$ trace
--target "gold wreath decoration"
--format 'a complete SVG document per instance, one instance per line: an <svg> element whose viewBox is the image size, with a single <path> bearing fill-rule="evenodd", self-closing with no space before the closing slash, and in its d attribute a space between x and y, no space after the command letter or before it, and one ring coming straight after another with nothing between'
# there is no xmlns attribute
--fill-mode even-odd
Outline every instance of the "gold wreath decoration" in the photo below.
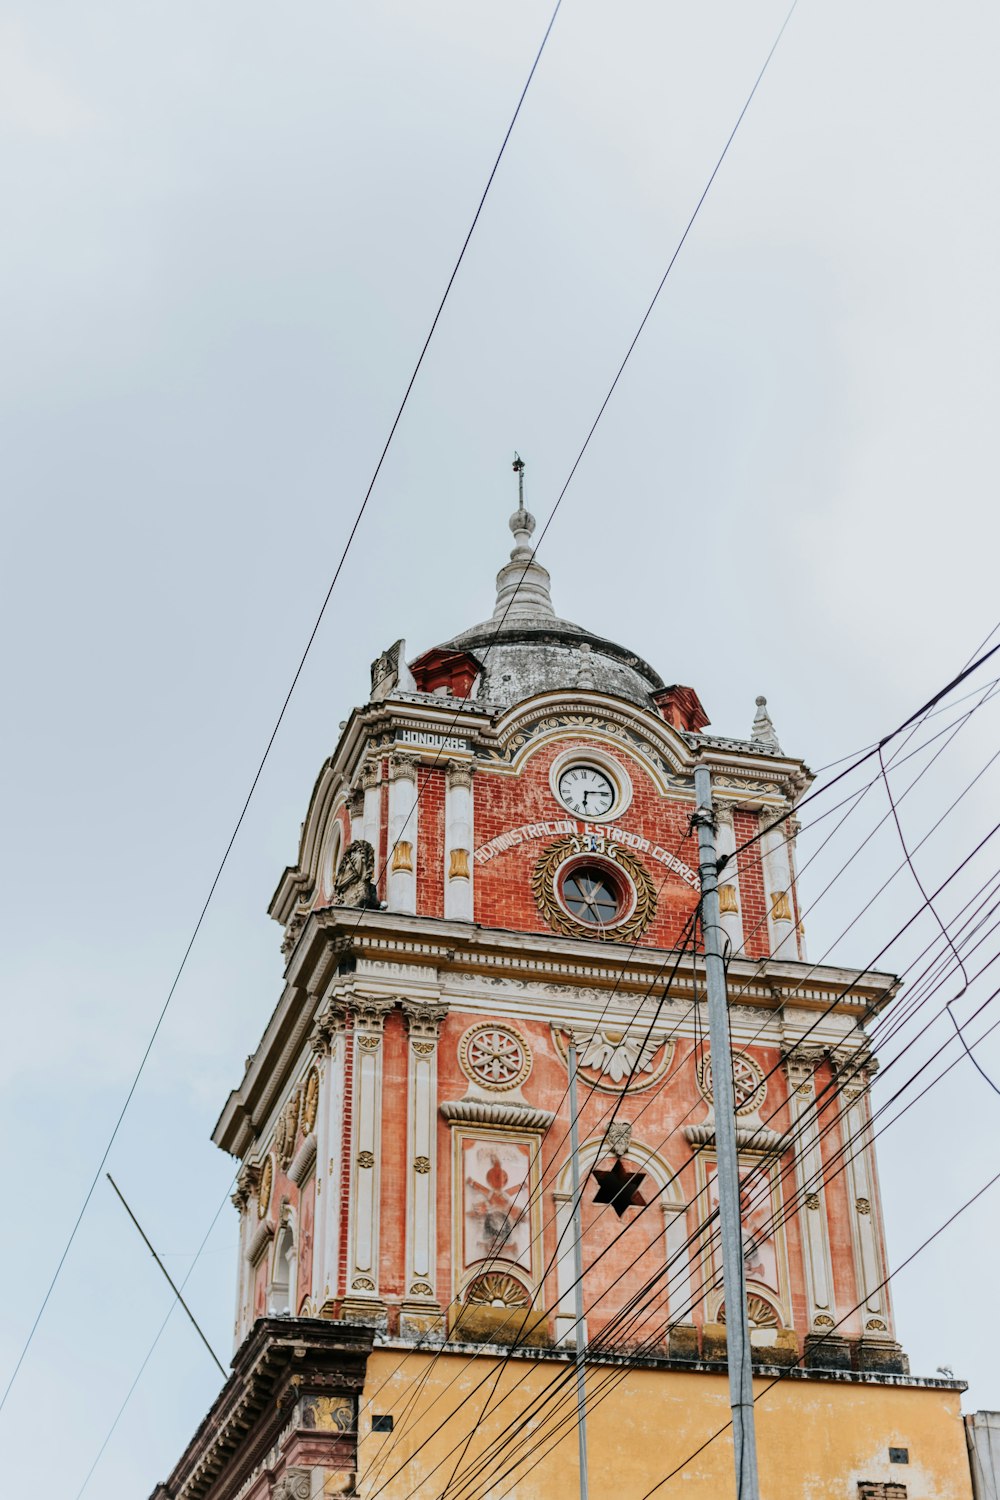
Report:
<svg viewBox="0 0 1000 1500"><path fill-rule="evenodd" d="M263 1220L268 1212L273 1184L273 1177L274 1171L272 1158L268 1155L263 1164L257 1194L258 1200L257 1207L258 1217Z"/></svg>
<svg viewBox="0 0 1000 1500"><path fill-rule="evenodd" d="M305 1134L310 1134L314 1128L317 1116L319 1088L319 1076L316 1068L312 1068L308 1074L305 1083L302 1110L302 1127Z"/></svg>
<svg viewBox="0 0 1000 1500"><path fill-rule="evenodd" d="M537 861L531 876L532 891L541 914L555 930L574 937L622 941L635 940L645 932L655 917L657 907L656 888L642 861L623 846L606 841L603 849L592 851L586 847L585 836L571 835L550 844ZM596 863L604 862L620 871L634 887L636 899L632 912L625 920L606 928L579 922L561 905L556 893L556 874L563 862L574 855L593 858Z"/></svg>

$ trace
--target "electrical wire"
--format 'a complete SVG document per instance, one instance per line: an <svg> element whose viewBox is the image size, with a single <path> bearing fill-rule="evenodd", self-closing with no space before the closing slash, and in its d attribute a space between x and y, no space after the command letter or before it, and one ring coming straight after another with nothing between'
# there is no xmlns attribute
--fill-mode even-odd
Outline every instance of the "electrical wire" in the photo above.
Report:
<svg viewBox="0 0 1000 1500"><path fill-rule="evenodd" d="M951 877L948 878L951 879ZM909 926L909 924L906 925ZM378 1491L375 1492L378 1493ZM641 1210L640 1212L642 1212ZM394 1479L394 1476L393 1477Z"/></svg>
<svg viewBox="0 0 1000 1500"><path fill-rule="evenodd" d="M385 460L474 231L563 1L557 0L453 268L414 367L368 487L352 525L323 602L316 617L247 794L150 1037L52 1277L0 1400L2 1412L54 1289L127 1112L208 911L307 660Z"/></svg>

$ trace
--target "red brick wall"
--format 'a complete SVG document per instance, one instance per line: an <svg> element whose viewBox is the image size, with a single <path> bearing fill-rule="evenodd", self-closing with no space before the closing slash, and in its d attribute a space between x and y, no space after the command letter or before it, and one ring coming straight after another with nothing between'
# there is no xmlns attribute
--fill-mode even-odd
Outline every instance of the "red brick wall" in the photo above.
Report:
<svg viewBox="0 0 1000 1500"><path fill-rule="evenodd" d="M437 917L443 916L444 890L444 850L446 773L442 767L420 767L418 779L419 798L418 831L417 908L419 914Z"/></svg>
<svg viewBox="0 0 1000 1500"><path fill-rule="evenodd" d="M527 824L571 817L552 792L548 775L554 758L568 748L594 743L578 736L568 736L532 754L517 776L480 770L474 779L476 845L481 847L504 832ZM538 908L531 890L531 875L535 864L549 846L564 834L528 840L493 856L487 863L474 865L475 919L485 925L516 930L546 932L551 930ZM693 804L663 797L639 760L617 747L617 756L629 773L633 789L632 803L614 824L675 855L693 870L697 869L697 844L688 827ZM644 854L636 854L649 872L657 893L657 915L641 940L646 946L675 947L698 897L694 889L661 863Z"/></svg>

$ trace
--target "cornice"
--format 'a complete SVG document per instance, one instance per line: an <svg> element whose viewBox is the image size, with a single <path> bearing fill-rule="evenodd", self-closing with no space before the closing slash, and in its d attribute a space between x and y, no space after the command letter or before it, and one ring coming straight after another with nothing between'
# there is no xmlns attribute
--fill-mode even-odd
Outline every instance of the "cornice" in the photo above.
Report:
<svg viewBox="0 0 1000 1500"><path fill-rule="evenodd" d="M371 1328L317 1319L267 1318L258 1320L234 1357L232 1373L167 1481L153 1492L157 1500L205 1500L223 1473L226 1477L225 1494L235 1494L279 1438L303 1392L313 1384L347 1394L361 1391L375 1332Z"/></svg>
<svg viewBox="0 0 1000 1500"><path fill-rule="evenodd" d="M290 959L286 986L240 1087L232 1093L212 1136L218 1146L244 1157L262 1131L305 1052L317 1016L335 981L351 988L345 998L354 1008L365 996L395 1002L404 990L409 999L456 1005L462 984L489 985L496 995L509 983L513 989L558 985L563 993L584 990L634 997L658 993L678 957L673 951L537 933L485 928L476 924L381 911L325 908L310 914ZM792 962L733 958L728 969L735 1010L779 1015L788 1046L816 1023L818 1013L833 1007L839 1031L828 1040L841 1042L844 1020L853 1025L886 1006L901 982L890 974ZM686 955L680 958L670 992L678 1000L704 991L703 958Z"/></svg>

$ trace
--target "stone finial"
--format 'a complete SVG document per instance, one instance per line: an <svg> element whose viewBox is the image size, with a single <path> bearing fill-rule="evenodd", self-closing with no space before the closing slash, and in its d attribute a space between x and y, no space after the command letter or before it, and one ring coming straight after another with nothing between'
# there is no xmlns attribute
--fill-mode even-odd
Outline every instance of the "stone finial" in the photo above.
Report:
<svg viewBox="0 0 1000 1500"><path fill-rule="evenodd" d="M752 741L766 748L781 752L781 748L771 719L767 709L767 699L762 695L758 695L756 699L756 712L753 722L751 734Z"/></svg>
<svg viewBox="0 0 1000 1500"><path fill-rule="evenodd" d="M536 528L536 520L524 505L524 461L516 453L513 468L518 477L518 508L509 518L509 526L515 540L509 561L497 574L497 595L493 619L521 619L542 616L555 617L550 592L550 577L547 571L534 560L531 538Z"/></svg>

